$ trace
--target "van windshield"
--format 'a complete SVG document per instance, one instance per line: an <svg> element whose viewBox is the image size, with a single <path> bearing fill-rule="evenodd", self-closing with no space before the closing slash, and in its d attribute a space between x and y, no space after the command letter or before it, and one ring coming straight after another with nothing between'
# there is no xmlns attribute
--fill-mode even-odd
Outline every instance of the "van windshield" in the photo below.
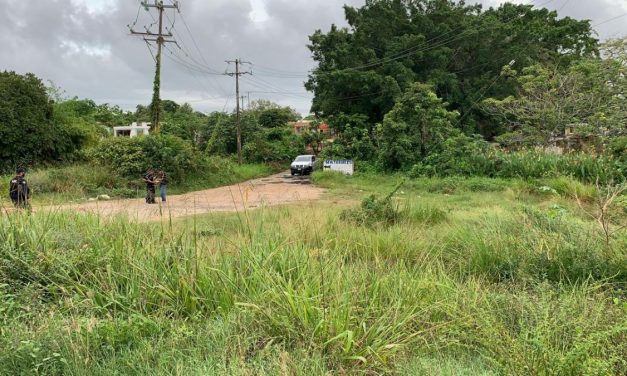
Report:
<svg viewBox="0 0 627 376"><path fill-rule="evenodd" d="M298 156L295 160L295 162L307 162L311 161L311 156Z"/></svg>

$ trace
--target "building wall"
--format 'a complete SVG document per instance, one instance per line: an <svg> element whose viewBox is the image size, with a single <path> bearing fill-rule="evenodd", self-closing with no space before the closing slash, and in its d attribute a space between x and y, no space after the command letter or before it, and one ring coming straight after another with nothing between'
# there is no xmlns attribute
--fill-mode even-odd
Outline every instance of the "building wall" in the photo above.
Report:
<svg viewBox="0 0 627 376"><path fill-rule="evenodd" d="M150 130L149 123L141 123L139 126L137 123L133 123L129 126L114 127L113 129L114 137L135 137L141 135L148 135Z"/></svg>

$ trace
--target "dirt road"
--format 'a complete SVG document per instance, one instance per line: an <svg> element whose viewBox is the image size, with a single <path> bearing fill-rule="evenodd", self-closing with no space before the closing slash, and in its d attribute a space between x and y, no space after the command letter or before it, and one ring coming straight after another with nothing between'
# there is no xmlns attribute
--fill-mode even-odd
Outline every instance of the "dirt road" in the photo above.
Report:
<svg viewBox="0 0 627 376"><path fill-rule="evenodd" d="M146 204L144 199L129 199L91 202L82 204L56 206L47 208L97 213L101 215L112 216L123 214L140 221L147 221L158 220L163 217L168 218L173 218L212 212L233 211L282 204L299 201L309 201L318 199L323 190L312 185L308 177L290 176L289 171L263 178L256 179L233 185L178 195L168 195L166 203Z"/></svg>

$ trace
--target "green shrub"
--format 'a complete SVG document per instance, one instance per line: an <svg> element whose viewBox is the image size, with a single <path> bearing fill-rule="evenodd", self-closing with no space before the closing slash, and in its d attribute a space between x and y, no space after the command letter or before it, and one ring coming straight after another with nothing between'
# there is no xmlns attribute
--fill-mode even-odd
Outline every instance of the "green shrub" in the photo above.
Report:
<svg viewBox="0 0 627 376"><path fill-rule="evenodd" d="M627 162L627 136L620 136L612 139L608 146L608 150L610 155L617 159L619 159Z"/></svg>
<svg viewBox="0 0 627 376"><path fill-rule="evenodd" d="M129 138L120 137L104 139L90 154L93 161L107 167L120 176L131 177L138 177L150 167L158 168L165 171L171 181L179 181L200 168L203 163L202 156L194 150L190 143L172 135L159 135L157 136L149 136Z"/></svg>
<svg viewBox="0 0 627 376"><path fill-rule="evenodd" d="M123 179L122 181L105 167L100 165L84 164L71 166L51 168L47 169L34 171L27 176L29 184L34 194L45 193L78 194L83 195L96 193L101 189L111 189L124 186L127 181Z"/></svg>
<svg viewBox="0 0 627 376"><path fill-rule="evenodd" d="M430 154L419 163L413 166L410 175L414 177L423 175L432 176L493 176L495 169L495 159L493 155L495 153L495 149L478 136L473 138L463 135L458 135L449 138L440 144L438 149Z"/></svg>
<svg viewBox="0 0 627 376"><path fill-rule="evenodd" d="M552 178L563 176L571 177L580 181L590 183L598 181L603 183L624 181L627 177L625 173L627 164L616 158L605 156L598 156L582 153L573 153L561 155L550 154L540 151L527 150L512 152L499 150L480 139L461 135L450 138L440 144L440 148L430 154L421 161L415 164L409 172L409 176L413 178L425 176L478 176L531 179Z"/></svg>
<svg viewBox="0 0 627 376"><path fill-rule="evenodd" d="M362 200L360 207L346 210L341 213L340 218L354 223L359 225L370 226L378 225L389 226L398 223L401 219L405 217L407 213L399 208L397 204L392 199L394 195L402 185L402 182L390 193L383 198L379 198L375 195L371 195Z"/></svg>
<svg viewBox="0 0 627 376"><path fill-rule="evenodd" d="M282 162L287 162L292 161L294 157L305 153L304 145L299 136L293 134L290 128L273 128L269 129L264 129L258 132L254 135L252 140L248 140L245 144L242 150L243 155L246 161L255 163Z"/></svg>

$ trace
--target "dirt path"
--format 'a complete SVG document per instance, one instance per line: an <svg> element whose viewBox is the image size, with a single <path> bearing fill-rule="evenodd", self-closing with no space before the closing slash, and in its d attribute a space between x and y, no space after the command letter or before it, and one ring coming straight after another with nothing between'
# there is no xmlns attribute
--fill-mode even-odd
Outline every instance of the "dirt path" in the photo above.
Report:
<svg viewBox="0 0 627 376"><path fill-rule="evenodd" d="M145 203L145 199L130 199L92 202L81 204L54 206L45 207L58 209L97 213L101 215L110 216L124 214L139 221L146 221L159 220L162 216L167 218L171 216L173 218L212 212L234 211L265 206L270 206L299 201L309 201L319 199L323 190L312 185L308 177L290 176L289 171L263 178L256 179L233 185L178 195L169 195L166 202L150 205ZM159 191L157 186L157 196Z"/></svg>

